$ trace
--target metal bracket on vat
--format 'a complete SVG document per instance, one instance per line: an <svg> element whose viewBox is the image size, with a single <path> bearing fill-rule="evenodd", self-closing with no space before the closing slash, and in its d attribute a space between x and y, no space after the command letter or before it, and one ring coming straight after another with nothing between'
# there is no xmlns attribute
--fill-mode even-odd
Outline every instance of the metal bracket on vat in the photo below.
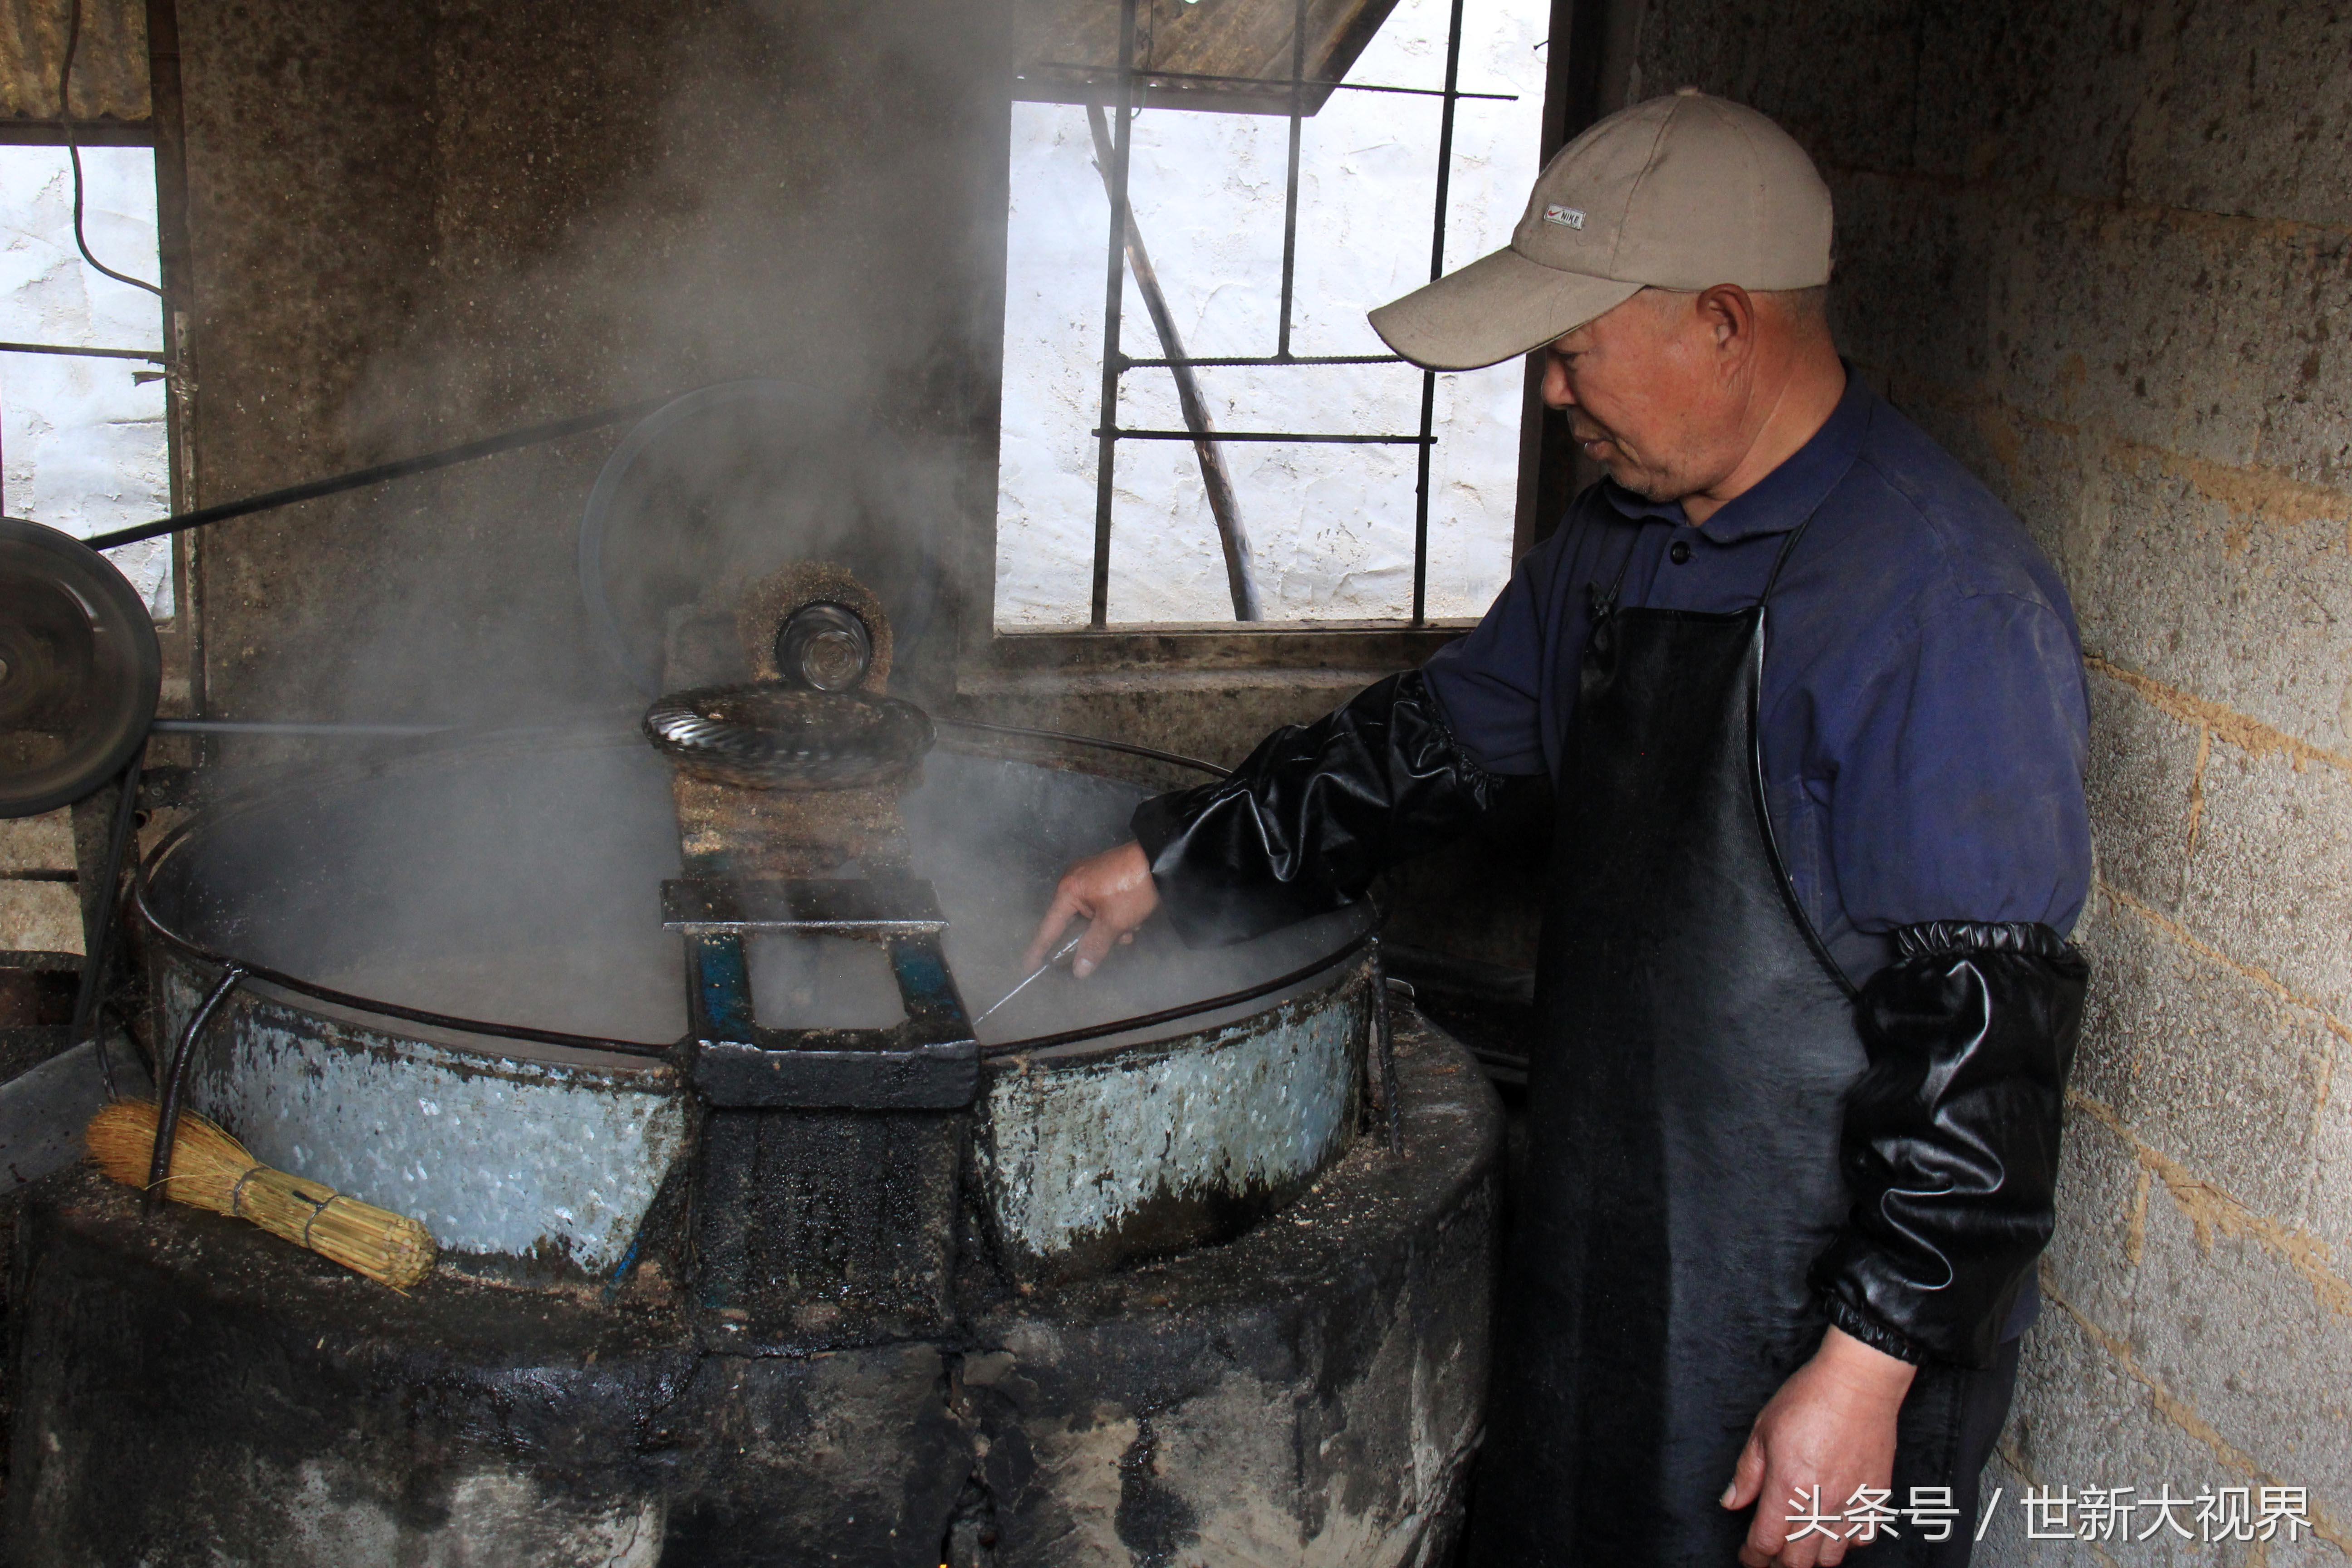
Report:
<svg viewBox="0 0 2352 1568"><path fill-rule="evenodd" d="M692 1079L713 1106L806 1109L947 1110L969 1107L979 1092L979 1052L974 1032L948 970L940 942L946 924L929 883L918 879L695 879L664 882L664 924L686 939L690 983ZM838 936L879 942L887 951L907 1017L888 1028L771 1029L756 1021L743 938L763 932Z"/></svg>

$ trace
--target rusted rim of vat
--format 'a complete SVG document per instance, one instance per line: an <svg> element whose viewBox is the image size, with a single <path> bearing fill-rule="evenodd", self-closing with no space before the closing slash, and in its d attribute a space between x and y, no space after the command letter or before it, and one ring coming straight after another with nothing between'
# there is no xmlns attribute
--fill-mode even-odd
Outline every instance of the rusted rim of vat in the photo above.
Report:
<svg viewBox="0 0 2352 1568"><path fill-rule="evenodd" d="M235 963L251 978L289 993L337 1007L458 1034L641 1058L666 1057L679 1042L633 1041L462 1017L341 991L262 963L215 950L173 929L152 909L149 884L167 861L219 814L262 805L280 789L371 775L421 753L473 750L488 742L610 743L618 737L600 724L444 732L406 748L395 757L311 772L295 784L271 784L197 813L173 826L140 862L131 888L132 907L147 930L168 947L201 963L217 967ZM982 1059L990 1061L1097 1040L1202 1016L1295 990L1347 964L1369 947L1377 927L1371 925L1299 968L1245 988L1101 1024L982 1047ZM1084 760L1112 764L1080 770L1126 776L1111 759L1131 757L1215 778L1228 771L1199 760L1139 745L1050 730L940 718L932 721L944 732L963 731L968 739L941 736L942 749L1019 762L1019 745L1094 754ZM1130 1050L1165 1047L1177 1037L1119 1042L1082 1056L1095 1061ZM1254 1015L1215 1026L1219 1030L1248 1023ZM1296 999L1284 994L1276 1008ZM465 1049L445 1042L439 1048Z"/></svg>

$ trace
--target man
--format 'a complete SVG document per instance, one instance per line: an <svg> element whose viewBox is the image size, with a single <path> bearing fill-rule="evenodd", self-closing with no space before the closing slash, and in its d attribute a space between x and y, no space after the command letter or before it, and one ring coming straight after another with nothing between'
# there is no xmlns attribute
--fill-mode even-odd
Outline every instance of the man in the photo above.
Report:
<svg viewBox="0 0 2352 1568"><path fill-rule="evenodd" d="M1840 362L1822 309L1830 269L1831 198L1804 153L1754 110L1688 89L1612 115L1566 148L1542 174L1511 246L1372 315L1397 352L1429 368L1469 369L1547 345L1542 395L1604 471L1470 636L1314 724L1278 731L1227 780L1146 803L1131 842L1070 870L1038 935L1040 950L1082 915L1081 975L1158 908L1189 942L1231 941L1357 898L1378 869L1475 821L1504 774L1549 773L1559 812L1539 956L1528 1184L1509 1255L1494 1408L1473 1498L1473 1558L1480 1565L1663 1563L1965 1563L1976 1521L1977 1477L2005 1415L2051 1217L2061 1109L2086 973L2064 938L2087 893L2086 691L2067 595L2012 516Z"/></svg>

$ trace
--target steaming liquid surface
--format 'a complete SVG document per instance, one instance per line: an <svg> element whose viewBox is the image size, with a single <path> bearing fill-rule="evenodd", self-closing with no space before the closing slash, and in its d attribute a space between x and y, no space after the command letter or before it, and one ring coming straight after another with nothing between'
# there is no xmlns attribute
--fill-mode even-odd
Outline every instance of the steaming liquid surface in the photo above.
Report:
<svg viewBox="0 0 2352 1568"><path fill-rule="evenodd" d="M154 889L158 913L201 942L341 991L462 1017L657 1045L688 1028L682 943L661 927L659 883L681 873L667 768L633 731L504 742L406 758L369 774L274 782L210 821L170 864ZM1069 861L1124 840L1129 816L1148 792L1133 784L1044 765L937 751L903 804L917 875L931 879L949 923L944 950L970 1013L981 1013L1022 978L1021 956ZM1013 1041L1190 1004L1289 973L1342 944L1356 928L1349 911L1219 951L1190 952L1158 921L1084 983L1057 968L980 1026L984 1041ZM883 1024L900 1015L894 995L876 993L887 969L866 959L766 940L752 942L754 1003L762 1023L779 1027Z"/></svg>

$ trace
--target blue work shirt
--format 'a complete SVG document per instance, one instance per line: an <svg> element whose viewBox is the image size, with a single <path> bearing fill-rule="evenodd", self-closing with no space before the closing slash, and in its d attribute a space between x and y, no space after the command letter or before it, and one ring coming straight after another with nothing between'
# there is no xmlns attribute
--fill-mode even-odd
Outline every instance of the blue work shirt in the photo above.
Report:
<svg viewBox="0 0 2352 1568"><path fill-rule="evenodd" d="M1622 605L1709 612L1741 611L1759 601L1788 532L1811 520L1774 588L1768 614L1759 741L1772 825L1798 896L1834 958L1857 984L1887 962L1893 928L1937 920L2043 923L2069 932L2086 899L2092 862L2084 783L2088 726L2086 679L2070 600L2057 574L2012 514L1946 452L1852 373L1832 416L1798 453L1696 527L1677 504L1652 503L1606 480L1580 494L1559 531L1527 556L1479 627L1430 659L1424 674L1458 742L1495 773L1559 775L1591 626L1588 584L1606 590L1622 573Z"/></svg>

